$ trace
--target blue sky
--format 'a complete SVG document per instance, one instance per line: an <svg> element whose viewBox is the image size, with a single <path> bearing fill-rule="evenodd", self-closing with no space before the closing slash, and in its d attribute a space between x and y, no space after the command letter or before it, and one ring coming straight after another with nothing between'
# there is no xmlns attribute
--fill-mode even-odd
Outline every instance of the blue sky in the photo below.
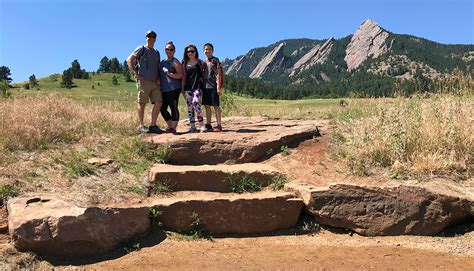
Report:
<svg viewBox="0 0 474 271"><path fill-rule="evenodd" d="M295 38L325 39L331 37L339 38L352 34L365 19L371 19L387 30L395 33L419 36L441 43L458 44L474 44L474 5L472 0L359 0L326 0L322 1L294 0L183 0L154 1L68 0L0 0L0 66L4 65L10 68L14 82L25 81L32 74L42 77L55 73L62 73L74 59L78 59L82 67L89 71L96 71L103 56L116 57L123 62L133 49L145 42L145 31L153 28L159 35L155 46L162 52L166 41L173 40L177 47L177 57L181 59L184 45L194 42L200 49L206 41L215 45L215 55L222 59L235 57L246 53L252 48L266 46L282 39Z"/></svg>

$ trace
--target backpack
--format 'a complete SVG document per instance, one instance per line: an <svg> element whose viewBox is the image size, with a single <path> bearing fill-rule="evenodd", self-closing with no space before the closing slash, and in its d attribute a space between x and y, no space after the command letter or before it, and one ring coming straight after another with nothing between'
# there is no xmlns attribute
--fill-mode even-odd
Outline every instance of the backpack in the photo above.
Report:
<svg viewBox="0 0 474 271"><path fill-rule="evenodd" d="M138 72L142 58L144 55L145 51L145 47L143 44L133 64L134 67ZM158 55L158 63L162 62L161 61L161 59L159 51L154 48L153 48Z"/></svg>

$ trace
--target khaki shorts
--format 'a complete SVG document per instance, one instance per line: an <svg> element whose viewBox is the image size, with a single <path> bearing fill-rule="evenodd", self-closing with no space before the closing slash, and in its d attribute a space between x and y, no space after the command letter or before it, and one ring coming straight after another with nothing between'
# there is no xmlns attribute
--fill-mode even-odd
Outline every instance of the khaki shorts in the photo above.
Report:
<svg viewBox="0 0 474 271"><path fill-rule="evenodd" d="M160 88L156 83L155 81L147 80L142 80L141 83L137 81L138 102L138 103L143 104L149 103L148 102L148 101L153 102L151 103L162 101L162 96Z"/></svg>

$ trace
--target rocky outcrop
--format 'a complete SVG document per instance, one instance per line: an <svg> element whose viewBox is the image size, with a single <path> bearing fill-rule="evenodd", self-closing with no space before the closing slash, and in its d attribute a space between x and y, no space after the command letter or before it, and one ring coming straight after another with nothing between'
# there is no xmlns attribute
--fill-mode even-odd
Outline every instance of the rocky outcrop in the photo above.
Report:
<svg viewBox="0 0 474 271"><path fill-rule="evenodd" d="M231 180L237 184L241 182L244 178L253 181L262 187L268 186L274 177L281 175L279 171L269 165L256 163L246 163L248 164L225 165L180 166L164 164L158 164L152 167L149 173L149 179L153 183L159 182L167 186L173 191L200 191L223 192L232 192Z"/></svg>
<svg viewBox="0 0 474 271"><path fill-rule="evenodd" d="M242 56L233 61L232 64L227 68L225 68L225 74L228 75L234 75L238 73L242 66L242 62L244 61L245 57L246 56Z"/></svg>
<svg viewBox="0 0 474 271"><path fill-rule="evenodd" d="M301 195L305 202L307 211L318 218L321 224L350 229L363 235L373 236L382 235L434 235L449 226L466 220L470 215L471 202L467 199L451 195L441 194L422 187L410 186L402 186L385 188L375 187L366 187L353 185L337 184L326 188L302 189Z"/></svg>
<svg viewBox="0 0 474 271"><path fill-rule="evenodd" d="M36 198L15 198L8 201L9 221L9 230L16 247L21 251L33 251L39 254L54 256L84 256L107 251L113 249L124 240L144 233L149 229L148 208L100 208L96 207L82 208L75 206L68 202L48 197L38 197Z"/></svg>
<svg viewBox="0 0 474 271"><path fill-rule="evenodd" d="M386 52L391 48L386 43L389 33L385 31L377 25L374 21L370 20L366 20L357 30L352 37L351 41L346 49L346 55L344 59L347 63L348 71L354 70L362 64L367 58L372 57L377 57L382 54Z"/></svg>
<svg viewBox="0 0 474 271"><path fill-rule="evenodd" d="M283 50L285 43L281 43L278 45L272 50L262 58L262 59L248 77L252 78L261 78L263 74L269 70L271 66L277 64L283 60Z"/></svg>
<svg viewBox="0 0 474 271"><path fill-rule="evenodd" d="M233 233L261 233L290 228L295 225L300 214L303 203L301 199L295 197L294 194L285 192L265 192L261 193L248 193L236 195L224 195L218 193L193 196L188 195L184 198L168 198L156 200L155 207L163 213L158 218L165 228L177 232L191 230L192 214L196 213L205 226L206 230L214 234Z"/></svg>
<svg viewBox="0 0 474 271"><path fill-rule="evenodd" d="M294 75L301 71L306 70L315 64L324 63L328 57L333 45L334 38L331 38L322 44L319 44L315 46L307 53L295 63L290 72L290 76Z"/></svg>
<svg viewBox="0 0 474 271"><path fill-rule="evenodd" d="M314 121L303 121L281 120L277 121L267 120L263 118L234 118L223 120L224 129L222 133L183 134L178 137L171 134L164 134L147 137L149 138L145 139L151 143L169 147L170 151L168 162L171 164L182 165L197 165L226 163L230 164L255 162L279 152L282 145L291 146L319 135L318 123ZM229 126L229 130L225 129Z"/></svg>

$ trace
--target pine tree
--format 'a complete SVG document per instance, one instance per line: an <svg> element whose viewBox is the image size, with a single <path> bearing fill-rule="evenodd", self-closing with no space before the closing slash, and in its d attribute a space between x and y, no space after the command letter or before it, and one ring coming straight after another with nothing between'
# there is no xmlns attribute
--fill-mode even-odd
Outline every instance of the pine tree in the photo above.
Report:
<svg viewBox="0 0 474 271"><path fill-rule="evenodd" d="M1 66L0 69L0 81L7 81L5 82L10 83L12 80L11 76L11 72L9 68L5 66Z"/></svg>
<svg viewBox="0 0 474 271"><path fill-rule="evenodd" d="M121 71L121 67L120 63L116 57L112 58L109 62L110 62L110 72L115 73L120 73Z"/></svg>
<svg viewBox="0 0 474 271"><path fill-rule="evenodd" d="M79 79L82 78L82 72L81 67L77 59L75 59L71 64L71 71L73 78Z"/></svg>
<svg viewBox="0 0 474 271"><path fill-rule="evenodd" d="M29 84L31 88L37 87L39 86L38 81L35 76L34 74L30 76L29 79Z"/></svg>
<svg viewBox="0 0 474 271"><path fill-rule="evenodd" d="M109 59L105 56L101 59L100 64L98 71L99 72L110 72L110 64Z"/></svg>
<svg viewBox="0 0 474 271"><path fill-rule="evenodd" d="M64 70L62 77L61 87L70 89L71 88L73 87L73 78L72 73L70 69L66 69L68 70Z"/></svg>

